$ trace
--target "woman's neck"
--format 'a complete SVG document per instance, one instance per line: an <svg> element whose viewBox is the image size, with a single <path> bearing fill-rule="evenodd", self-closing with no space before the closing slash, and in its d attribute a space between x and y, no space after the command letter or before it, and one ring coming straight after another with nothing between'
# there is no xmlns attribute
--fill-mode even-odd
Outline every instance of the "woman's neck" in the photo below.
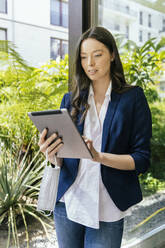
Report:
<svg viewBox="0 0 165 248"><path fill-rule="evenodd" d="M105 95L110 83L110 79L108 80L107 80L103 82L103 81L101 82L97 81L93 81L92 84L93 87L94 95L99 97L99 96L101 97L105 96Z"/></svg>

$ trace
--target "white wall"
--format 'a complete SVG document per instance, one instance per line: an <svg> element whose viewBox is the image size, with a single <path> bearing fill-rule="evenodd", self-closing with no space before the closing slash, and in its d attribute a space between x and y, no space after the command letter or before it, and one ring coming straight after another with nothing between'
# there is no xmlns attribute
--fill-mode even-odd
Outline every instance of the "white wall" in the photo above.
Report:
<svg viewBox="0 0 165 248"><path fill-rule="evenodd" d="M50 0L12 0L12 1L14 4L14 15L16 20L21 21L28 23L34 24L36 25L49 27L50 21Z"/></svg>

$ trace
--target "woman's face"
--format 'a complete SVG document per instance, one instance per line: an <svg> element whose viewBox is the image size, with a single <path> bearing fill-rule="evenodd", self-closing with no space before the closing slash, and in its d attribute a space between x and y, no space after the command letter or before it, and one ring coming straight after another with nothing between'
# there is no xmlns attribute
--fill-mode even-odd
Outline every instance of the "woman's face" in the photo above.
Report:
<svg viewBox="0 0 165 248"><path fill-rule="evenodd" d="M110 80L110 71L111 61L113 60L113 56L110 53L107 47L102 43L92 38L87 38L89 39L84 40L81 45L80 55L81 57L81 64L84 71L90 80L94 81L105 80Z"/></svg>

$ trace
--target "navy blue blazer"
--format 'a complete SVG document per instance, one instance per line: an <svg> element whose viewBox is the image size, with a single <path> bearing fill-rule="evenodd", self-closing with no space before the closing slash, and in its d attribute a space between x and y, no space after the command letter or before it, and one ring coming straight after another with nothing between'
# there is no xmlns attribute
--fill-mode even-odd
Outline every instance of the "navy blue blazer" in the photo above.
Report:
<svg viewBox="0 0 165 248"><path fill-rule="evenodd" d="M111 97L108 107L103 126L103 130L101 151L103 152L117 154L129 154L133 157L135 164L135 171L115 169L101 164L101 172L102 180L109 194L116 205L121 211L125 211L126 209L142 200L142 195L139 183L138 176L140 173L144 173L148 168L150 164L150 139L152 135L152 126L151 115L146 98L141 87L134 87L124 93L120 94L112 90ZM78 172L79 159L74 159L64 158L59 180L59 186L57 196L57 201L62 197L75 180ZM67 108L70 112L71 108L71 93L64 94L61 104L61 108ZM84 122L80 124L81 114L78 114L77 127L80 133L83 134ZM95 178L91 178L91 180L95 180Z"/></svg>

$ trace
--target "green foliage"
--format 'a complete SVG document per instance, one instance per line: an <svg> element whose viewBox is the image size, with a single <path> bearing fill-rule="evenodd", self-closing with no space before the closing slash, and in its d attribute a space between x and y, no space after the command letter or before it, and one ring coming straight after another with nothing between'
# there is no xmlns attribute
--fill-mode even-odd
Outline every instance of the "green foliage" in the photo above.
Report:
<svg viewBox="0 0 165 248"><path fill-rule="evenodd" d="M144 45L140 47L135 44L134 42L130 41L123 45L122 50L122 59L124 67L125 75L126 79L129 84L141 86L143 88L147 98L149 102L153 102L159 99L159 98L156 85L159 81L160 77L163 73L164 71L163 62L165 59L165 51L161 48L165 48L165 40L163 39L158 42L157 43L155 38L151 38L153 39L148 40Z"/></svg>
<svg viewBox="0 0 165 248"><path fill-rule="evenodd" d="M51 227L50 226L47 221L49 219L42 214L36 211L36 200L38 196L40 181L42 176L42 172L43 166L42 160L37 153L30 162L27 152L20 162L20 158L15 151L3 151L0 162L0 225L4 223L7 218L8 226L8 239L6 247L9 247L12 239L15 247L19 247L18 228L17 221L19 216L21 217L25 228L26 237L27 243L27 247L29 247L29 237L27 223L28 218L32 217L40 222L46 233L48 236L47 227ZM15 156L11 155L15 153Z"/></svg>
<svg viewBox="0 0 165 248"><path fill-rule="evenodd" d="M152 124L153 136L151 146L152 144L152 158L154 163L159 162L165 161L165 155L164 157L165 151L165 103L163 100L162 102L158 101L157 102L150 104L150 106L152 114Z"/></svg>
<svg viewBox="0 0 165 248"><path fill-rule="evenodd" d="M124 68L126 79L128 83L133 85L137 85L143 88L148 101L150 106L152 117L152 127L153 135L151 141L152 160L151 167L148 173L140 177L141 182L144 194L150 194L159 190L165 187L164 181L165 179L165 173L163 173L165 162L164 152L165 150L165 101L161 100L159 96L157 83L165 71L165 65L164 67L165 57L165 38L162 38L158 43L154 37L146 42L143 46L139 47L132 41L128 41L127 43L121 45L120 49L122 53L122 60Z"/></svg>
<svg viewBox="0 0 165 248"><path fill-rule="evenodd" d="M33 111L59 108L60 103L63 95L67 90L68 74L68 58L66 55L65 59L58 62L53 60L39 68L33 68L28 66L14 50L11 46L9 50L10 44L9 42L7 52L1 49L0 54L1 61L4 69L0 71L0 138L4 143L6 148L9 147L14 143L19 148L22 144L26 147L34 135L36 137L36 129L30 120L27 115L28 112ZM37 140L33 143L33 147L36 144Z"/></svg>
<svg viewBox="0 0 165 248"><path fill-rule="evenodd" d="M162 38L158 43L154 37L145 43L142 47L138 47L134 42L128 42L121 47L123 53L122 58L126 78L127 82L133 85L137 85L142 87L147 98L148 102L150 106L152 117L152 131L153 133L151 141L151 167L149 170L149 172L139 177L142 189L144 195L149 195L158 191L165 189L165 171L164 173L165 158L165 101L160 99L158 92L157 82L159 82L160 78L165 72L165 49L164 51L165 43L165 38ZM154 216L161 211L165 211L165 207L157 211L137 225L135 229L139 227L148 221Z"/></svg>
<svg viewBox="0 0 165 248"><path fill-rule="evenodd" d="M33 69L27 65L27 64L17 51L15 46L12 42L8 41L0 40L0 61L1 69L3 65L4 67L5 68L10 66L11 68L13 67L19 69L17 68L24 70L22 69L28 70Z"/></svg>
<svg viewBox="0 0 165 248"><path fill-rule="evenodd" d="M140 178L140 183L142 187L143 195L146 196L147 196L162 190L165 189L165 180L163 179L158 178L154 177L153 173L149 172L143 175L140 175L139 180Z"/></svg>

